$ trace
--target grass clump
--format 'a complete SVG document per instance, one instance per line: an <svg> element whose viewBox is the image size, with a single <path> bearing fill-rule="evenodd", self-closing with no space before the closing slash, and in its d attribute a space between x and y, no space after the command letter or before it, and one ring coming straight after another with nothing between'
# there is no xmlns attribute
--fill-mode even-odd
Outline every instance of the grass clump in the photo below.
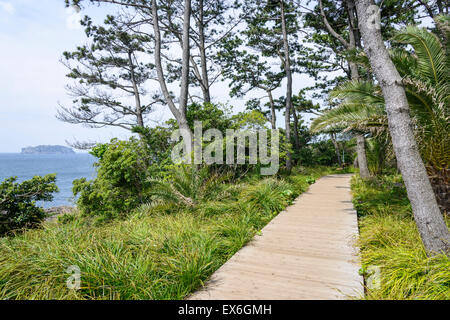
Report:
<svg viewBox="0 0 450 320"><path fill-rule="evenodd" d="M219 183L201 177L190 183L186 175L173 178L180 183L169 190L166 182L157 183L173 193L165 199L161 192L153 201L141 206L122 218L99 223L96 218L74 213L63 217L59 222L47 222L41 229L31 230L13 237L0 238L0 299L182 299L200 287L204 281L267 224L273 217L287 206L296 196L307 188L309 182L331 171L324 168L308 169L304 168L301 173L295 172L289 177L268 178L257 176L248 176L240 181L233 183L224 180ZM69 266L77 266L81 271L81 290L68 289L66 283L71 274L66 273Z"/></svg>
<svg viewBox="0 0 450 320"><path fill-rule="evenodd" d="M417 228L412 215L412 211L400 175L385 175L365 181L355 176L352 181L353 201L359 215L360 243L363 273L373 266L379 267L381 272L379 286L367 288L366 299L425 299L430 300L441 299L450 300L450 259L444 255L428 258L423 247ZM450 219L447 218L447 224L450 225Z"/></svg>

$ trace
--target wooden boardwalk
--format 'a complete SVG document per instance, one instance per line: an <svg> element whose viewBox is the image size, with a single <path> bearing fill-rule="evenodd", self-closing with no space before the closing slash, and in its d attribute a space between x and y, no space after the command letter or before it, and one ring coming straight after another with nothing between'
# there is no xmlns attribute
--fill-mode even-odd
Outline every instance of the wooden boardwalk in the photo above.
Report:
<svg viewBox="0 0 450 320"><path fill-rule="evenodd" d="M354 244L358 234L357 217L351 202L350 185L351 175L330 175L320 179L295 201L295 203L277 216L246 246L238 252L215 273L203 288L188 298L194 300L210 299L217 300L275 300L279 299L308 300L348 299L361 297L363 293L363 278L358 274L359 266L357 256L358 251Z"/></svg>

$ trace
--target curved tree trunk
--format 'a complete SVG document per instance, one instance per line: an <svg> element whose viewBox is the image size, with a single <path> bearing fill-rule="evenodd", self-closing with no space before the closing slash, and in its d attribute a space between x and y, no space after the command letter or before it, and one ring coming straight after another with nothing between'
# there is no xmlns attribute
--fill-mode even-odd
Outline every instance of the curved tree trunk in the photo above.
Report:
<svg viewBox="0 0 450 320"><path fill-rule="evenodd" d="M190 141L187 141L188 145L188 150L193 150L193 137L192 132L188 125L186 117L186 111L188 98L189 80L190 46L189 35L190 27L191 5L191 0L185 0L185 5L184 20L182 40L183 45L182 62L182 71L181 84L178 109L176 106L167 86L163 70L161 59L161 35L158 16L157 0L152 0L152 9L155 49L154 55L155 57L155 64L159 83L166 102L170 110L174 116L178 124L180 129L184 131Z"/></svg>
<svg viewBox="0 0 450 320"><path fill-rule="evenodd" d="M444 253L450 256L450 234L439 208L424 165L420 156L413 132L408 103L401 78L393 63L385 46L381 35L379 17L379 9L373 5L371 0L358 0L356 4L364 48L376 77L382 89L386 107L389 129L398 163L404 180L416 223L426 251L428 255Z"/></svg>

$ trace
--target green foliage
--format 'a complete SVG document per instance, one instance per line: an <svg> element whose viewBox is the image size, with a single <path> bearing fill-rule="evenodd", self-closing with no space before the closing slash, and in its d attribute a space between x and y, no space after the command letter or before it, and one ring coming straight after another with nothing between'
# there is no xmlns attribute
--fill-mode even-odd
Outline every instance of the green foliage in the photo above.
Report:
<svg viewBox="0 0 450 320"><path fill-rule="evenodd" d="M167 126L157 126L150 128L136 127L132 130L139 134L141 139L145 145L144 151L148 153L149 165L149 176L163 176L170 168L172 164L170 153L174 144L170 139L174 128Z"/></svg>
<svg viewBox="0 0 450 320"><path fill-rule="evenodd" d="M377 136L367 139L366 140L366 153L369 171L374 175L378 175L383 173L383 170L387 167L391 167L395 159L392 148L392 145L389 137L381 136Z"/></svg>
<svg viewBox="0 0 450 320"><path fill-rule="evenodd" d="M400 174L386 176L385 174L378 177L372 177L366 181L362 181L362 179L356 179L352 183L354 208L358 211L358 215L361 217L383 211L386 213L394 213L404 218L412 218L411 209L404 185Z"/></svg>
<svg viewBox="0 0 450 320"><path fill-rule="evenodd" d="M229 85L231 89L230 95L239 97L243 96L250 91L255 89L259 89L267 91L272 91L280 86L281 80L285 77L282 71L276 72L270 71L270 66L260 55L251 53L246 50L240 50L245 43L240 36L229 36L222 40L220 44L219 51L216 58L222 67L222 76L230 81Z"/></svg>
<svg viewBox="0 0 450 320"><path fill-rule="evenodd" d="M422 28L409 26L396 35L394 39L399 42L412 45L415 51L412 57L416 62L415 73L404 76L409 104L413 111L415 120L418 126L418 137L424 162L435 170L448 170L450 163L450 86L449 82L450 62L446 53L449 43L443 44L436 35Z"/></svg>
<svg viewBox="0 0 450 320"><path fill-rule="evenodd" d="M241 112L234 116L233 117L233 129L238 130L249 130L254 129L254 130L266 128L265 124L267 123L267 119L265 118L264 114L257 110L249 110L251 111Z"/></svg>
<svg viewBox="0 0 450 320"><path fill-rule="evenodd" d="M283 4L285 11L287 35L289 39L289 52L291 65L295 65L296 61L295 54L301 46L298 40L298 33L299 27L296 8L290 1L274 1L248 0L241 3L241 12L240 16L245 25L238 34L232 34L224 38L219 44L219 49L216 59L221 66L223 78L229 80L230 96L235 97L242 97L251 91L259 90L265 93L265 97L249 100L249 109L256 109L265 115L268 119L272 117L271 112L280 107L275 106L272 95L273 91L280 87L282 81L286 75L283 47L283 38L281 22L281 4ZM261 107L261 100L266 101ZM280 67L274 68L275 63ZM284 104L281 109L285 108Z"/></svg>
<svg viewBox="0 0 450 320"><path fill-rule="evenodd" d="M309 161L319 165L327 165L329 166L337 164L337 157L334 145L332 143L330 139L325 141L319 141L310 145L308 150L311 150L310 157ZM301 162L307 165L310 163Z"/></svg>
<svg viewBox="0 0 450 320"><path fill-rule="evenodd" d="M289 204L291 198L294 193L291 186L287 183L273 178L267 178L256 184L247 187L242 194L242 199L248 203L254 208L262 214L271 215L277 213Z"/></svg>
<svg viewBox="0 0 450 320"><path fill-rule="evenodd" d="M299 71L303 72L315 79L315 85L309 89L314 90L313 96L322 98L326 97L331 89L337 85L350 78L350 73L348 67L348 62L357 59L362 50L350 50L345 46L335 37L331 35L324 23L320 11L318 1L307 1L315 4L311 11L307 9L302 18L305 32L304 39L305 45L301 48L297 62ZM396 28L416 23L420 10L417 9L416 0L406 0L400 1L392 0L374 1L380 7L381 29L384 39L390 39L396 31ZM350 42L349 31L349 11L346 3L336 1L322 0L325 15L332 28L348 42ZM360 77L370 77L365 69L359 69ZM359 40L357 35L356 40L356 46L359 46Z"/></svg>
<svg viewBox="0 0 450 320"><path fill-rule="evenodd" d="M406 194L405 188L399 175L381 176L365 181L356 177L352 181L353 203L359 214L360 244L363 272L371 266L377 266L381 268L381 282L379 288L367 288L366 299L405 299L446 300L450 299L450 259L444 255L428 258L422 244ZM447 225L450 226L450 219L447 219Z"/></svg>
<svg viewBox="0 0 450 320"><path fill-rule="evenodd" d="M193 130L194 128L194 121L202 121L203 130L205 131L209 129L217 129L224 134L227 129L231 128L232 124L231 108L224 105L219 104L205 103L201 104L196 103L188 105L186 115L189 127Z"/></svg>
<svg viewBox="0 0 450 320"><path fill-rule="evenodd" d="M79 46L74 52L64 52L62 62L69 70L67 76L74 82L66 87L69 94L74 98L71 106L61 106L58 111L57 118L63 121L74 124L83 124L93 128L100 128L106 126L114 126L129 130L136 126L143 126L154 105L161 102L160 94L146 94L144 89L154 67L151 63L144 63L140 60L142 55L147 51L146 46L151 38L145 34L131 32L123 26L120 18L108 15L102 26L95 25L90 17L85 16L81 22L89 42L87 45ZM129 103L124 97L128 96L138 99L139 103Z"/></svg>
<svg viewBox="0 0 450 320"><path fill-rule="evenodd" d="M44 210L36 205L36 201L53 201L53 193L59 191L55 183L56 179L56 174L50 174L43 177L39 176L34 177L21 183L16 183L17 177L8 178L0 183L0 236L8 235L8 233L22 229L35 227L39 225L46 216Z"/></svg>
<svg viewBox="0 0 450 320"><path fill-rule="evenodd" d="M335 166L339 164L336 148L331 139L325 139L316 137L308 130L302 129L298 131L302 142L302 146L299 150L295 150L294 157L298 163L304 166ZM339 145L339 153L341 158L344 157L344 163L348 164L353 162L354 145L346 138L337 142Z"/></svg>
<svg viewBox="0 0 450 320"><path fill-rule="evenodd" d="M150 158L147 146L134 138L125 141L121 141L117 139L112 139L110 143L99 145L92 150L92 154L98 158L98 162L94 165L97 167L97 176L93 181L88 181L84 178L73 181L73 191L75 196L79 196L77 203L78 208L86 215L95 215L110 218L125 214L148 200L148 172Z"/></svg>

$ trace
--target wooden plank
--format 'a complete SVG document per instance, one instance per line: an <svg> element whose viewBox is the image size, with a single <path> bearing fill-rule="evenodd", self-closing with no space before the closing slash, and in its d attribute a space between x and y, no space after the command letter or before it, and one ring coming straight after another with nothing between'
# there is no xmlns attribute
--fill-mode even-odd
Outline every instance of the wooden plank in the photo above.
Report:
<svg viewBox="0 0 450 320"><path fill-rule="evenodd" d="M304 193L288 208L276 217L246 246L238 252L218 270L212 276L203 288L188 298L194 300L208 299L221 300L268 300L285 299L289 300L306 299L320 300L357 298L363 295L363 278L359 275L358 248L354 245L358 235L357 215L352 206L350 190L350 175L330 175L320 179Z"/></svg>

